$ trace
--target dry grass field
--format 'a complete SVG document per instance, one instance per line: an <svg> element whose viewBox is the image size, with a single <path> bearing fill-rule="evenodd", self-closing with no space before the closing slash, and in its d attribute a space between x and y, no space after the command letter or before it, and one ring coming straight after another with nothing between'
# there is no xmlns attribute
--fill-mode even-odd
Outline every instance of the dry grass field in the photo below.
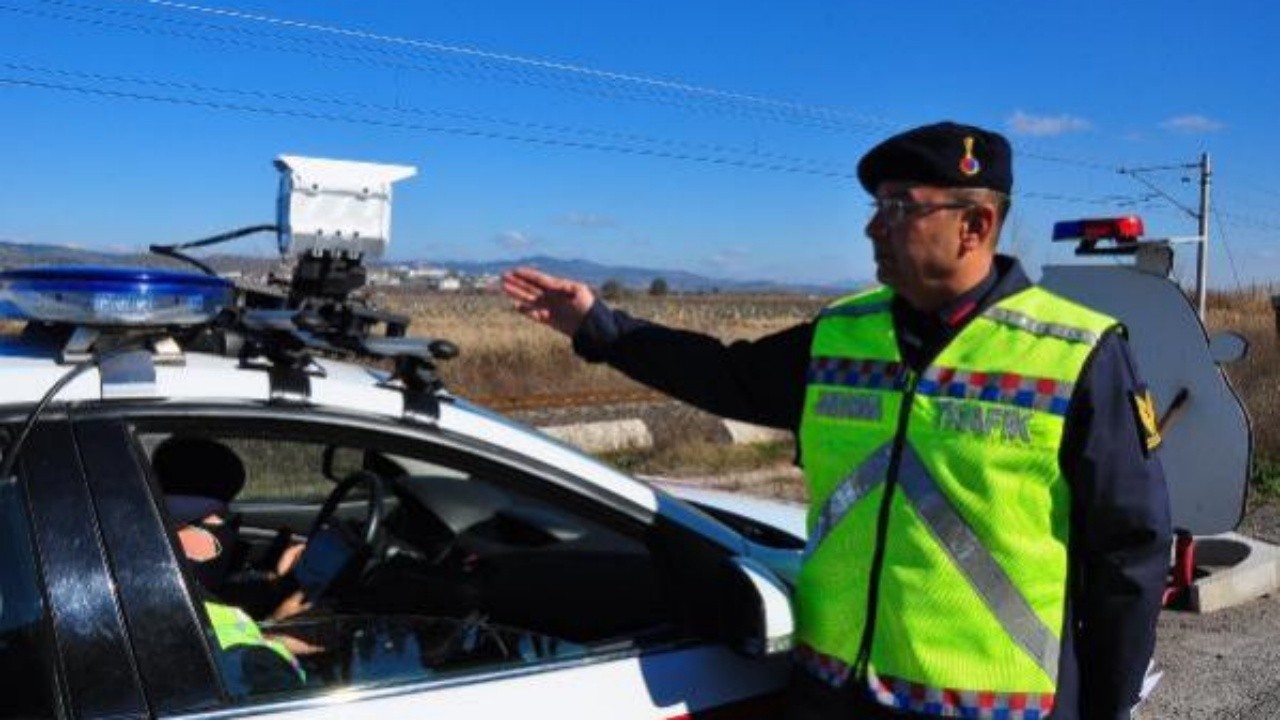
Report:
<svg viewBox="0 0 1280 720"><path fill-rule="evenodd" d="M516 397L532 394L576 394L636 390L639 386L608 368L578 361L565 338L514 313L509 302L497 295L458 295L389 290L381 292L377 300L388 309L414 318L410 333L451 340L462 349L458 358L442 365L441 372L452 390L469 397ZM610 304L635 315L669 325L710 333L729 341L759 337L811 317L823 304L823 300L792 296L695 295L654 297L639 294Z"/></svg>
<svg viewBox="0 0 1280 720"><path fill-rule="evenodd" d="M572 394L637 390L636 384L609 369L576 360L565 339L518 316L504 299L495 295L452 295L393 290L382 292L377 300L389 309L408 314L415 320L410 332L453 340L463 350L458 358L444 365L442 372L451 388L465 396L487 398L543 394ZM1269 288L1256 288L1235 292L1210 294L1208 325L1211 331L1232 330L1243 334L1252 345L1246 359L1228 367L1229 375L1253 420L1257 465L1255 481L1264 496L1280 496L1280 354ZM790 296L699 295L656 297L637 295L612 304L636 315L666 324L707 332L727 340L759 337L811 317L823 305L823 299ZM697 450L663 448L697 465ZM706 453L709 465L722 465L725 461L722 453ZM632 469L645 470L643 461Z"/></svg>
<svg viewBox="0 0 1280 720"><path fill-rule="evenodd" d="M1211 331L1232 330L1248 338L1251 347L1245 359L1227 366L1227 372L1237 392L1244 402L1251 418L1255 447L1255 486L1264 496L1280 497L1280 336L1277 332L1276 317L1270 303L1271 289L1254 288L1230 293L1213 293L1209 296L1207 325Z"/></svg>

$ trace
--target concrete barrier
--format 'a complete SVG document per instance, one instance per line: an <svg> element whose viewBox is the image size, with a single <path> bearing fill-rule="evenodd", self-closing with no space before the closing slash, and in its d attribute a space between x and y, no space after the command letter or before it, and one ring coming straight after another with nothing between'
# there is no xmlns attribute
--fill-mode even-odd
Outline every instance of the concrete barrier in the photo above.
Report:
<svg viewBox="0 0 1280 720"><path fill-rule="evenodd" d="M1197 537L1196 542L1196 571L1202 575L1195 580L1190 590L1189 605L1194 612L1206 613L1241 604L1274 592L1280 585L1280 549L1273 545L1235 533L1227 533L1220 535Z"/></svg>
<svg viewBox="0 0 1280 720"><path fill-rule="evenodd" d="M610 452L629 449L646 449L655 446L654 434L642 419L631 418L558 425L539 425L538 430L588 452ZM773 442L782 442L791 439L791 432L721 418L724 434L730 444L739 445Z"/></svg>
<svg viewBox="0 0 1280 720"><path fill-rule="evenodd" d="M542 432L590 453L605 452L613 452L632 449L646 449L653 446L653 437L645 423L638 419L625 419L540 427Z"/></svg>
<svg viewBox="0 0 1280 720"><path fill-rule="evenodd" d="M722 421L733 445L752 444L772 442L781 442L790 439L792 435L789 431L755 425L727 419Z"/></svg>

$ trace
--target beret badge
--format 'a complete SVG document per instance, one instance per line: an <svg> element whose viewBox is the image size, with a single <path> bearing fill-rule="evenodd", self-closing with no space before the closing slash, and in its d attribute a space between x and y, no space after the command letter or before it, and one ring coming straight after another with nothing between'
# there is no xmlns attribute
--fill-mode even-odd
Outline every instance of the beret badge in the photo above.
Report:
<svg viewBox="0 0 1280 720"><path fill-rule="evenodd" d="M981 164L973 154L974 142L974 138L970 136L963 139L965 153L959 164L959 171L963 174L970 177L978 174L981 170Z"/></svg>

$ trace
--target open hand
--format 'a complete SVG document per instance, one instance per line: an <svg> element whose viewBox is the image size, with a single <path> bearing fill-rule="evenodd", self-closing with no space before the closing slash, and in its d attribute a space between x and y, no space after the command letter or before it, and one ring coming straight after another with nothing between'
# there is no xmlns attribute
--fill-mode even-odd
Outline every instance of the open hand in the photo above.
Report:
<svg viewBox="0 0 1280 720"><path fill-rule="evenodd" d="M307 599L303 591L299 590L293 592L282 601L270 615L270 620L277 622L283 621L307 611L313 607L311 602Z"/></svg>
<svg viewBox="0 0 1280 720"><path fill-rule="evenodd" d="M288 651L296 657L306 656L320 653L326 650L325 646L318 645L285 633L273 633L264 635L267 640L281 643Z"/></svg>
<svg viewBox="0 0 1280 720"><path fill-rule="evenodd" d="M532 320L549 326L571 337L579 328L595 300L595 296L586 284L549 275L528 267L521 267L503 274L502 281L503 292L514 301L516 310Z"/></svg>

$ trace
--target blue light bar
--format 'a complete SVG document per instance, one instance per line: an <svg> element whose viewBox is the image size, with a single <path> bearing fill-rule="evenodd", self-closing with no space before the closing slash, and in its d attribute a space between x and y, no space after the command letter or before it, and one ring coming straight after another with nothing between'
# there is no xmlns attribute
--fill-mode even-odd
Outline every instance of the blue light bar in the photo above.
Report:
<svg viewBox="0 0 1280 720"><path fill-rule="evenodd" d="M1053 227L1052 241L1075 241L1083 238L1084 230L1083 225L1083 221L1075 220L1077 221L1064 221L1056 222Z"/></svg>
<svg viewBox="0 0 1280 720"><path fill-rule="evenodd" d="M1141 217L1133 215L1119 217L1077 220L1054 223L1052 241L1077 241L1091 243L1103 240L1112 240L1118 243L1135 243L1146 231Z"/></svg>
<svg viewBox="0 0 1280 720"><path fill-rule="evenodd" d="M207 275L156 269L82 266L24 268L0 272L0 318L101 327L155 327L196 325L209 321L234 300L234 286L229 280Z"/></svg>

